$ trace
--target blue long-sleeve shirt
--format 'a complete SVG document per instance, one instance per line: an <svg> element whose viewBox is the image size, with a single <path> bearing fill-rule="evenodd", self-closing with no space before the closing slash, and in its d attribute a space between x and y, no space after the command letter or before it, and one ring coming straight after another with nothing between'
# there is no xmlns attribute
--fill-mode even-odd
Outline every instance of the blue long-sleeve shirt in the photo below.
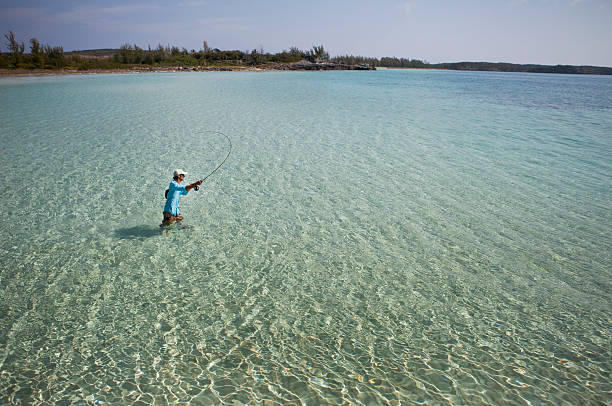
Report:
<svg viewBox="0 0 612 406"><path fill-rule="evenodd" d="M181 185L176 181L173 180L170 184L167 199L164 208L164 212L167 212L175 216L180 214L179 207L179 201L181 195L187 195L188 191L186 190L186 186Z"/></svg>

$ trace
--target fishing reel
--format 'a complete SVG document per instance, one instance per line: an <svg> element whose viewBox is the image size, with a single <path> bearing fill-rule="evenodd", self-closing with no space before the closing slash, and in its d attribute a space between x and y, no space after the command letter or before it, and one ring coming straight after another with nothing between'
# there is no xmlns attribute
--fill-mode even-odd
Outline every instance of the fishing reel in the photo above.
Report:
<svg viewBox="0 0 612 406"><path fill-rule="evenodd" d="M164 196L167 200L168 192L169 194L169 189L166 189L164 195ZM194 189L196 191L200 190L199 189L199 186L194 186L193 190Z"/></svg>

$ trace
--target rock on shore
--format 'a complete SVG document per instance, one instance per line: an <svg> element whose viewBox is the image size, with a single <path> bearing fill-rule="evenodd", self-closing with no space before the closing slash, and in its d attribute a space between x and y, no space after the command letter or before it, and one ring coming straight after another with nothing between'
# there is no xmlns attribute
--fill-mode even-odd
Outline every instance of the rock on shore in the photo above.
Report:
<svg viewBox="0 0 612 406"><path fill-rule="evenodd" d="M340 63L324 61L311 62L309 61L303 60L298 62L287 64L280 64L274 67L275 69L282 70L374 70L377 69L368 65L352 65Z"/></svg>

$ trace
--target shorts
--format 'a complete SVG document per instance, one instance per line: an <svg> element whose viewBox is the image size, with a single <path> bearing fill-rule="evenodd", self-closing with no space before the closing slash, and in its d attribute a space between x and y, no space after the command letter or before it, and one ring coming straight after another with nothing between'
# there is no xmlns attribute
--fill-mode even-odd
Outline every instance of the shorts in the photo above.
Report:
<svg viewBox="0 0 612 406"><path fill-rule="evenodd" d="M163 220L161 226L169 226L175 222L182 222L183 220L183 216L179 214L175 216L167 212L163 212Z"/></svg>

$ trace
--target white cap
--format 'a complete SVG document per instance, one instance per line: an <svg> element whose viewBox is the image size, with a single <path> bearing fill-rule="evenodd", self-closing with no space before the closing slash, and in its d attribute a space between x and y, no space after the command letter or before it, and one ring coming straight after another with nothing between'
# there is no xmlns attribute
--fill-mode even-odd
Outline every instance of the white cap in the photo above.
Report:
<svg viewBox="0 0 612 406"><path fill-rule="evenodd" d="M180 176L181 175L187 175L187 172L186 172L181 169L176 169L174 172L173 176L176 177Z"/></svg>

